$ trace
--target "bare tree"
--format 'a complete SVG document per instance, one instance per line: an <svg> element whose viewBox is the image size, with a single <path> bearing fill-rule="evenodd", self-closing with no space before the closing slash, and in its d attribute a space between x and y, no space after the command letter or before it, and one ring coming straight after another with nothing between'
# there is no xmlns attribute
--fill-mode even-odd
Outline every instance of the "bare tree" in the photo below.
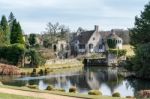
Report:
<svg viewBox="0 0 150 99"><path fill-rule="evenodd" d="M50 36L50 39L55 41L56 39L56 35L60 30L60 26L58 22L57 22L54 24L53 25L50 21L47 25L46 30L46 34L47 32Z"/></svg>

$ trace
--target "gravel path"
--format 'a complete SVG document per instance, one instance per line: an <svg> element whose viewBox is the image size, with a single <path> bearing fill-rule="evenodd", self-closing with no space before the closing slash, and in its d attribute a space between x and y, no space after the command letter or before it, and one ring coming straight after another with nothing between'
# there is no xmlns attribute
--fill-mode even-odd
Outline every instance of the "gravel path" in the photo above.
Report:
<svg viewBox="0 0 150 99"><path fill-rule="evenodd" d="M0 93L5 93L17 95L29 96L34 97L45 99L82 99L80 98L71 97L65 96L57 95L45 93L34 92L30 92L26 91L18 90L6 88L0 88Z"/></svg>

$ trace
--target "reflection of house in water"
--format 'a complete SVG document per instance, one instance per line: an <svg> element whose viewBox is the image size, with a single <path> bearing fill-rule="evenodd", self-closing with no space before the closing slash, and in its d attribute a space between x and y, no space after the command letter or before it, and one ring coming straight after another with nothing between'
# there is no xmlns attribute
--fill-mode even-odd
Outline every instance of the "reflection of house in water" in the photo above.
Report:
<svg viewBox="0 0 150 99"><path fill-rule="evenodd" d="M117 68L111 69L113 68L109 68L99 69L98 68L91 71L89 70L92 70L88 68L86 73L85 75L86 79L85 83L86 81L88 85L89 85L90 89L99 89L101 85L101 84L106 83L106 84L110 89L112 93L116 87L117 86L119 85L118 80L117 72Z"/></svg>
<svg viewBox="0 0 150 99"><path fill-rule="evenodd" d="M109 89L107 90L109 90L113 93L116 88L118 87L121 82L121 80L119 81L117 74L117 68L109 68L111 67L104 68L100 68L93 67L85 69L85 71L81 73L77 72L73 75L63 75L65 76L60 75L56 75L53 77L47 78L43 80L43 83L48 84L46 85L50 84L54 86L59 88L63 88L68 90L71 86L76 86L79 92L80 91L86 90L87 91L93 89L100 89L103 84L105 84Z"/></svg>

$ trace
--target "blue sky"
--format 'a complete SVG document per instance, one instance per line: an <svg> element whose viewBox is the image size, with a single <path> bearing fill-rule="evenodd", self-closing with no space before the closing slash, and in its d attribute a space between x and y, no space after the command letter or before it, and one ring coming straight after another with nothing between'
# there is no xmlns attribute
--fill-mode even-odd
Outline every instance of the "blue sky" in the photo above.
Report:
<svg viewBox="0 0 150 99"><path fill-rule="evenodd" d="M64 24L67 26L69 26L72 31L75 31L78 27L82 27L86 29L93 29L95 25L99 25L100 30L109 30L113 28L118 28L123 29L130 28L134 26L134 18L135 16L140 14L140 11L142 11L144 7L144 5L148 3L150 1L148 0L0 0L0 15L4 14L8 16L11 11L13 12L16 17L20 22L25 33L40 33L43 31L45 31L46 25L49 22L56 23L54 22L59 22L60 24Z"/></svg>

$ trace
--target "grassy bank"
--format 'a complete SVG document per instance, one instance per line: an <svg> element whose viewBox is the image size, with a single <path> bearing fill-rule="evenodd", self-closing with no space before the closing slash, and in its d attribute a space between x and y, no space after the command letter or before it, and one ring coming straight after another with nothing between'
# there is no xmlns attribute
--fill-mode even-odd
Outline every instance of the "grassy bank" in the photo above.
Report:
<svg viewBox="0 0 150 99"><path fill-rule="evenodd" d="M0 99L40 99L42 98L38 98L26 96L16 95L3 93L0 93Z"/></svg>
<svg viewBox="0 0 150 99"><path fill-rule="evenodd" d="M69 93L57 91L47 91L45 90L43 91L35 89L30 89L26 87L20 87L8 86L4 85L0 87L5 88L7 88L19 90L31 92L37 92L38 95L39 91L41 93L47 93L51 94L60 95L72 97L82 98L91 99L125 99L127 98L115 97L107 96L93 95L89 95L77 93Z"/></svg>
<svg viewBox="0 0 150 99"><path fill-rule="evenodd" d="M82 62L75 59L64 59L66 60L62 59L64 60L60 59L58 60L52 59L54 60L48 60L45 65L40 67L36 68L36 71L37 73L41 71L40 70L46 71L44 70L46 69L48 73L48 74L52 74L66 71L67 70L71 70L73 67L73 71L77 71L82 69L83 65ZM25 74L31 74L31 73L33 70L33 68L28 68L30 67L26 68L20 68L21 72L23 72Z"/></svg>

